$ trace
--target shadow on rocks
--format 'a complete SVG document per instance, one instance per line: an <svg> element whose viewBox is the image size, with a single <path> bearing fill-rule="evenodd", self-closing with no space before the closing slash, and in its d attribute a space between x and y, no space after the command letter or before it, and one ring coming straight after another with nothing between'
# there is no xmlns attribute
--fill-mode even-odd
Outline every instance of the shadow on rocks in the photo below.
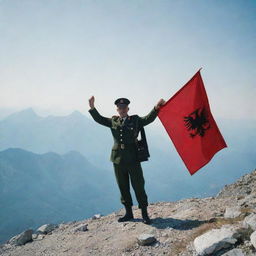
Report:
<svg viewBox="0 0 256 256"><path fill-rule="evenodd" d="M195 228L203 224L208 222L207 220L203 221L197 220L191 220L189 219L183 220L171 218L158 218L160 217L151 219L152 222L151 225L159 229L174 228L172 229L183 230L187 230Z"/></svg>

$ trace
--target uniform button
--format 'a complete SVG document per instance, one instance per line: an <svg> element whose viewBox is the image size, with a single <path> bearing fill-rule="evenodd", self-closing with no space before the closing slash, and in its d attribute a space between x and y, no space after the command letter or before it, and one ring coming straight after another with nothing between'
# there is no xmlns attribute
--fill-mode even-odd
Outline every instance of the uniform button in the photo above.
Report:
<svg viewBox="0 0 256 256"><path fill-rule="evenodd" d="M119 140L122 141L122 139Z"/></svg>
<svg viewBox="0 0 256 256"><path fill-rule="evenodd" d="M119 130L122 131L122 129Z"/></svg>
<svg viewBox="0 0 256 256"><path fill-rule="evenodd" d="M122 134L119 135L122 136Z"/></svg>

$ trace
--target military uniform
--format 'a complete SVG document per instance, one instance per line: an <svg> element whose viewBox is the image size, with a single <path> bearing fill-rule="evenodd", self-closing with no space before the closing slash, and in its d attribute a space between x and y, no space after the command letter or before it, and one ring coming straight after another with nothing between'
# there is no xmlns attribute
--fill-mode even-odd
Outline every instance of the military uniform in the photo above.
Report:
<svg viewBox="0 0 256 256"><path fill-rule="evenodd" d="M110 118L100 115L95 106L93 109L89 109L89 113L90 113L94 120L100 124L110 128L113 136L114 142L111 152L110 159L113 163L114 170L117 183L120 191L121 197L120 199L122 204L126 206L133 206L132 198L130 193L129 178L130 177L132 186L135 192L136 198L138 202L138 207L141 208L147 206L148 204L147 196L144 187L145 182L144 179L141 164L137 158L135 139L134 133L136 121L138 121L138 129L147 125L154 121L157 116L158 110L155 109L155 107L151 110L149 114L143 117L135 115L128 116L122 124L120 116L113 116Z"/></svg>

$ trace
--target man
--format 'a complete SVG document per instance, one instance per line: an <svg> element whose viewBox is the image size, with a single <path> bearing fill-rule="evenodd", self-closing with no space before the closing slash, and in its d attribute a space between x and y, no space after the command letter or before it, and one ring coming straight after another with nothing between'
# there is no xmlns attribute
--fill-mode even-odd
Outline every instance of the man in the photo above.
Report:
<svg viewBox="0 0 256 256"><path fill-rule="evenodd" d="M136 123L139 129L153 122L157 116L160 106L165 104L165 101L162 99L156 104L149 114L143 117L136 115L129 116L128 114L130 101L125 98L118 98L115 102L119 116L114 115L111 119L100 115L94 105L95 100L93 95L89 100L90 109L88 110L94 120L100 124L110 128L113 136L114 142L111 153L110 160L113 164L116 179L121 195L120 199L122 204L125 206L126 212L124 216L118 219L119 222L127 221L133 219L132 204L133 206L132 198L130 192L129 178L131 179L131 183L134 190L138 202L138 206L141 210L143 221L146 225L152 223L147 212L147 208L148 204L147 195L144 188L145 181L144 180L143 173L140 161L137 158L137 154L135 140L135 135Z"/></svg>

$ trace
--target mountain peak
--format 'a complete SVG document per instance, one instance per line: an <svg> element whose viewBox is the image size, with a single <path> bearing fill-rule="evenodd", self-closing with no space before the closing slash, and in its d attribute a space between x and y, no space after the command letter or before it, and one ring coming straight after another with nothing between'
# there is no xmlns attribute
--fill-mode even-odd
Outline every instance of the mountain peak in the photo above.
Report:
<svg viewBox="0 0 256 256"><path fill-rule="evenodd" d="M26 108L18 112L19 114L23 114L37 116L37 115L33 109L32 107L27 107L29 108Z"/></svg>
<svg viewBox="0 0 256 256"><path fill-rule="evenodd" d="M84 116L80 111L76 110L74 110L74 112L73 110L69 116L79 116L77 117L81 116Z"/></svg>
<svg viewBox="0 0 256 256"><path fill-rule="evenodd" d="M30 108L26 108L20 111L14 113L6 117L5 120L11 120L15 119L16 121L16 119L20 120L35 119L42 118L36 114L32 107L28 107Z"/></svg>

